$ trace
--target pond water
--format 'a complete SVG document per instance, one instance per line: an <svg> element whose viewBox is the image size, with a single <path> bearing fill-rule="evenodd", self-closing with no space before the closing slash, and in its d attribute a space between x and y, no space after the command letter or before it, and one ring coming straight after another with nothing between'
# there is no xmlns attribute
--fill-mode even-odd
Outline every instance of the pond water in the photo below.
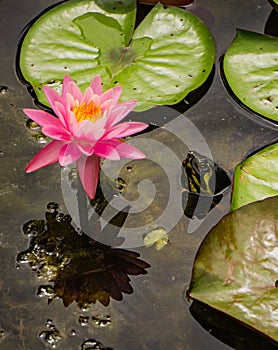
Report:
<svg viewBox="0 0 278 350"><path fill-rule="evenodd" d="M32 19L49 6L59 2L47 0L0 0L0 61L0 116L1 120L0 139L1 178L0 191L1 204L0 239L1 268L0 287L0 349L10 350L23 349L36 350L56 347L61 350L84 349L154 350L158 349L187 350L207 349L222 350L231 348L244 349L271 349L275 347L258 335L214 313L203 305L195 304L191 307L185 296L190 280L194 258L201 242L210 229L229 210L230 188L220 203L205 218L189 219L180 212L180 203L170 193L180 193L174 182L180 178L180 168L174 167L175 162L185 158L189 148L212 156L214 161L232 176L233 168L250 153L277 140L277 126L240 107L227 92L221 79L219 60L234 38L236 27L263 33L267 22L270 31L269 18L276 18L266 0L229 0L222 4L212 0L198 0L189 10L199 16L210 29L216 42L217 52L215 70L209 88L201 99L180 115L180 108L160 107L141 114L132 113L130 117L165 126L138 136L134 142L142 147L148 158L142 165L124 163L120 173L122 181L118 189L123 191L130 204L140 198L136 208L126 217L120 217L124 227L118 236L126 238L119 251L108 248L100 243L92 247L89 238L80 235L79 225L85 228L82 214L75 218L76 208L82 209L82 198L74 196L74 169L61 170L57 164L31 174L25 174L24 169L27 163L46 141L34 125L29 123L22 108L34 108L33 100L26 88L18 79L15 68L17 46L23 29ZM77 262L66 275L59 275L61 297L50 302L53 283L46 281L57 278L56 265L69 263L58 259L68 255L77 257ZM26 236L33 230L44 231L44 224L40 220L47 220L48 243L60 238L60 250L54 252L40 240L30 242L31 238ZM166 246L160 250L144 247L144 234L164 233L163 226L168 230L168 238L163 235ZM86 309L81 295L92 292L98 286L95 296L97 303ZM28 264L17 266L17 257L30 262L30 248L32 254L37 254L38 261L33 261L32 270ZM83 265L91 262L93 255L99 263L88 272ZM91 237L95 238L101 222L96 221L96 229L85 231ZM119 231L108 226L106 230L114 240ZM108 163L103 166L109 176L113 173L113 166ZM77 298L80 291L80 305L71 299L71 293ZM116 215L116 210L107 213L106 221ZM91 281L85 278L93 271L97 277ZM62 214L70 214L73 218L72 222ZM123 288L115 291L115 281ZM142 185L135 194L134 189L139 183ZM57 213L54 202L60 204ZM72 183L67 180L71 171ZM107 293L100 294L101 286ZM149 176L151 181L142 183ZM87 260L80 259L90 254ZM148 9L141 7L141 13ZM30 219L35 228L30 227ZM76 278L80 274L84 280Z"/></svg>

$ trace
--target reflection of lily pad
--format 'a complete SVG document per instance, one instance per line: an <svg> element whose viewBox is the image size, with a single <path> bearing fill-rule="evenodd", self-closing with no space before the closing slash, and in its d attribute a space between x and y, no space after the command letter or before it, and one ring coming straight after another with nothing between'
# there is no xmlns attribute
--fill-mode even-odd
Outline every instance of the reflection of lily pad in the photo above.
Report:
<svg viewBox="0 0 278 350"><path fill-rule="evenodd" d="M278 196L247 205L227 215L218 224L207 236L203 242L197 254L189 293L190 297L201 301L233 317L278 341L278 334L277 330L278 318L277 312L278 308L278 233L277 229L278 219Z"/></svg>
<svg viewBox="0 0 278 350"><path fill-rule="evenodd" d="M24 227L24 232L30 236L30 231L27 225L31 226L32 238L28 249L18 254L17 261L22 264L27 263L36 271L39 277L54 283L54 286L40 286L38 293L39 296L47 296L50 302L53 298L62 298L65 306L69 305L75 300L81 309L82 308L99 300L105 306L109 304L110 297L116 300L122 300L122 293L132 294L133 290L130 281L129 275L138 275L147 273L146 268L150 267L149 264L139 259L138 253L122 249L112 248L95 241L84 234L78 234L71 224L71 218L67 215L56 212L46 212L46 221L44 230L42 230L42 220L37 221L37 229L35 220L29 222Z"/></svg>
<svg viewBox="0 0 278 350"><path fill-rule="evenodd" d="M246 204L272 196L278 195L278 144L274 144L267 147L247 159L236 167L234 177L234 184L231 209L234 210Z"/></svg>
<svg viewBox="0 0 278 350"><path fill-rule="evenodd" d="M174 104L183 99L189 92L194 90L205 82L213 67L215 52L214 42L207 28L199 19L189 12L179 8L170 7L165 8L160 4L156 5L148 15L132 34L135 22L136 1L115 2L114 0L102 0L102 6L98 5L101 1L82 1L70 0L55 7L40 17L30 28L23 41L20 54L20 68L23 76L32 86L38 99L41 103L47 104L42 89L42 85L47 84L60 92L63 78L65 74L70 74L82 89L88 86L95 74L101 74L105 89L117 85L123 85L122 99L126 100L135 98L139 101L138 110L146 109L158 104ZM111 7L115 9L110 13Z"/></svg>
<svg viewBox="0 0 278 350"><path fill-rule="evenodd" d="M224 58L224 70L227 81L234 94L246 106L263 116L278 122L278 55L277 51L278 45L278 38L247 31L243 30L238 30L237 35L234 41L227 51Z"/></svg>

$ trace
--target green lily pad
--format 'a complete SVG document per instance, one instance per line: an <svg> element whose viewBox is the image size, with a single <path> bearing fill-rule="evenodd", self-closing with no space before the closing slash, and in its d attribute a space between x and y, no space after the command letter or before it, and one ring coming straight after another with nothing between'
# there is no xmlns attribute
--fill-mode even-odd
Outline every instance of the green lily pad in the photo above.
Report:
<svg viewBox="0 0 278 350"><path fill-rule="evenodd" d="M278 144L276 143L265 148L252 156L248 158L236 167L234 175L234 182L232 199L231 210L234 210L249 203L269 197L278 195Z"/></svg>
<svg viewBox="0 0 278 350"><path fill-rule="evenodd" d="M180 101L190 92L194 90L204 83L208 77L214 64L215 50L214 42L208 29L199 19L192 14L180 8L170 7L165 8L160 4L156 5L134 32L136 13L136 0L117 2L110 0L70 0L59 5L44 14L31 26L22 43L19 63L23 78L32 85L37 98L42 104L47 104L41 87L46 84L60 92L63 78L66 73L72 76L83 91L90 83L95 74L101 74L105 90L118 84L123 86L122 100L137 99L139 103L136 110L145 110L155 105L174 104Z"/></svg>
<svg viewBox="0 0 278 350"><path fill-rule="evenodd" d="M278 197L276 196L247 205L225 216L210 232L202 243L196 256L190 288L188 293L191 298L198 300L233 317L273 339L278 342L277 324L278 320L278 244L277 217Z"/></svg>
<svg viewBox="0 0 278 350"><path fill-rule="evenodd" d="M238 30L237 35L234 41L227 51L224 57L224 72L228 83L233 92L242 103L257 113L272 120L278 121L278 38L243 30Z"/></svg>

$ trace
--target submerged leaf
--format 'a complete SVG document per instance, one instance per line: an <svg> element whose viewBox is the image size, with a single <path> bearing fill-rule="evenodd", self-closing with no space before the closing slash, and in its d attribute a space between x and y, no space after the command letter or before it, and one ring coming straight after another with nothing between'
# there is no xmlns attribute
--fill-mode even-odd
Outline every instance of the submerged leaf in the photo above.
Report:
<svg viewBox="0 0 278 350"><path fill-rule="evenodd" d="M278 334L277 330L278 324L278 248L278 197L276 196L247 205L225 216L211 231L202 243L196 256L189 293L190 297L200 301L235 318L274 339L278 342Z"/></svg>
<svg viewBox="0 0 278 350"><path fill-rule="evenodd" d="M227 51L224 58L224 72L228 83L233 92L242 103L251 109L263 116L278 122L278 38L273 37L244 30L238 30L237 35L234 41Z"/></svg>
<svg viewBox="0 0 278 350"><path fill-rule="evenodd" d="M234 210L246 204L272 196L278 195L278 144L276 143L265 148L259 152L248 158L236 167L234 175L234 182L232 199L231 210Z"/></svg>
<svg viewBox="0 0 278 350"><path fill-rule="evenodd" d="M44 14L31 26L22 43L20 55L20 69L25 80L31 84L38 99L42 104L47 104L42 89L43 84L48 84L60 92L63 78L65 74L71 74L82 90L90 83L94 75L101 74L105 89L118 85L123 86L122 100L138 99L137 111L147 109L155 105L174 104L181 100L190 92L202 85L208 77L214 64L215 50L214 42L208 29L198 18L183 9L171 7L165 8L160 4L156 5L134 32L136 9L136 2L132 0L121 2L116 2L111 0L95 1L91 0L83 1L70 0L59 5Z"/></svg>

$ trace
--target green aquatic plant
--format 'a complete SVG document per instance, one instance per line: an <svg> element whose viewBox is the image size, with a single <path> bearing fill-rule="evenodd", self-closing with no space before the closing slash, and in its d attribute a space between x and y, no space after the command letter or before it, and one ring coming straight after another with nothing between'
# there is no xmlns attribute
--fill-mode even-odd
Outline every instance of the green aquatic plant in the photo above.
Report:
<svg viewBox="0 0 278 350"><path fill-rule="evenodd" d="M60 92L64 75L70 74L83 92L96 74L100 74L103 80L104 88L108 89L119 85L123 86L122 100L138 99L137 110L145 110L155 105L174 104L181 100L190 92L196 89L206 81L213 67L215 55L215 48L213 39L207 27L194 15L183 9L172 7L164 7L160 4L156 5L134 31L136 15L136 0L117 2L110 0L97 1L89 0L70 0L56 6L42 15L29 29L24 37L20 48L19 63L22 76L33 88L37 99L44 104L48 104L41 87L47 84Z"/></svg>
<svg viewBox="0 0 278 350"><path fill-rule="evenodd" d="M264 199L265 198L278 195L278 143L266 147L258 152L249 157L237 166L234 173L234 181L232 198L231 211L249 203Z"/></svg>
<svg viewBox="0 0 278 350"><path fill-rule="evenodd" d="M252 110L261 115L274 121L278 122L278 55L277 51L278 43L278 38L273 37L245 30L238 30L236 37L231 45L225 54L223 63L225 76L230 87L234 94L241 102Z"/></svg>

